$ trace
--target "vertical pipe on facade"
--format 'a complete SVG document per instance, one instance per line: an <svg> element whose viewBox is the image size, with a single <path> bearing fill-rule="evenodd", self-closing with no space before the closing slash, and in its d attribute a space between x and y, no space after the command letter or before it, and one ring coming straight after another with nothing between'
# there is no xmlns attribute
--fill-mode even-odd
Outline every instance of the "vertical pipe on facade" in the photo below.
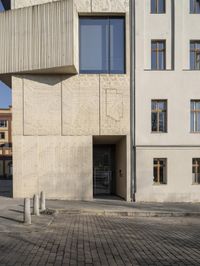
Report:
<svg viewBox="0 0 200 266"><path fill-rule="evenodd" d="M136 157L135 136L135 0L130 0L130 15L131 13L130 20L130 32L131 36L130 40L131 54L131 68L130 75L131 83L131 90L130 95L131 95L130 99L131 103L130 102L131 120L130 122L131 126L131 193L132 201L135 201L136 183Z"/></svg>

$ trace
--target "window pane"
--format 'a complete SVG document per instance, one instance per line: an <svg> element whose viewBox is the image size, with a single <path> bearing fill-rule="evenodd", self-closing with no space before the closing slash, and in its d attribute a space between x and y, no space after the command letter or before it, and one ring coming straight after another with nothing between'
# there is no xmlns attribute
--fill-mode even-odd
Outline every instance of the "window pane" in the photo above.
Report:
<svg viewBox="0 0 200 266"><path fill-rule="evenodd" d="M164 70L165 68L165 53L166 52L163 51L159 52L159 68L160 70Z"/></svg>
<svg viewBox="0 0 200 266"><path fill-rule="evenodd" d="M151 0L151 13L157 13L157 10L156 6L157 4L157 0Z"/></svg>
<svg viewBox="0 0 200 266"><path fill-rule="evenodd" d="M190 55L190 69L195 69L195 52L192 52L191 50Z"/></svg>
<svg viewBox="0 0 200 266"><path fill-rule="evenodd" d="M164 101L159 101L158 104L158 108L161 110L165 110L166 108L166 102Z"/></svg>
<svg viewBox="0 0 200 266"><path fill-rule="evenodd" d="M152 110L156 110L157 108L157 102L156 101L152 101Z"/></svg>
<svg viewBox="0 0 200 266"><path fill-rule="evenodd" d="M156 51L152 51L151 60L151 69L156 70L157 68L157 56L155 55L157 55Z"/></svg>
<svg viewBox="0 0 200 266"><path fill-rule="evenodd" d="M125 64L124 51L125 47L124 39L125 41L124 30L124 19L122 18L111 18L110 21L110 72L113 73L123 73L125 72L124 68Z"/></svg>
<svg viewBox="0 0 200 266"><path fill-rule="evenodd" d="M158 0L158 13L165 13L165 0Z"/></svg>
<svg viewBox="0 0 200 266"><path fill-rule="evenodd" d="M109 19L96 19L90 18L86 19L81 17L80 22L80 66L81 72L88 71L93 72L108 73L108 65L109 41L108 43L109 35Z"/></svg>
<svg viewBox="0 0 200 266"><path fill-rule="evenodd" d="M152 113L152 129L153 133L155 131L157 131L157 113Z"/></svg>
<svg viewBox="0 0 200 266"><path fill-rule="evenodd" d="M200 131L200 112L197 112L196 115L196 127L197 127L196 129L199 133Z"/></svg>
<svg viewBox="0 0 200 266"><path fill-rule="evenodd" d="M195 121L194 112L191 112L191 132L194 132L195 130Z"/></svg>
<svg viewBox="0 0 200 266"><path fill-rule="evenodd" d="M162 113L159 113L159 131L162 132L166 132L166 115L163 111Z"/></svg>

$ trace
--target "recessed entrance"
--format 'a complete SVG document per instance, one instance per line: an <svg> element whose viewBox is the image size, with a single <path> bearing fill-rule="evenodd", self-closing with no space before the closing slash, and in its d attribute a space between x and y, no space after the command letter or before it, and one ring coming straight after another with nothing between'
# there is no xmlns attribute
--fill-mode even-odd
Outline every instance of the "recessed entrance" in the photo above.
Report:
<svg viewBox="0 0 200 266"><path fill-rule="evenodd" d="M126 151L126 136L95 136L93 139L93 191L94 197L99 196L106 196L115 195L120 197L126 199L127 194L127 190L126 185L127 184L126 169L127 156Z"/></svg>
<svg viewBox="0 0 200 266"><path fill-rule="evenodd" d="M113 145L94 145L93 152L93 179L94 191L94 195L110 195L115 194L115 146Z"/></svg>

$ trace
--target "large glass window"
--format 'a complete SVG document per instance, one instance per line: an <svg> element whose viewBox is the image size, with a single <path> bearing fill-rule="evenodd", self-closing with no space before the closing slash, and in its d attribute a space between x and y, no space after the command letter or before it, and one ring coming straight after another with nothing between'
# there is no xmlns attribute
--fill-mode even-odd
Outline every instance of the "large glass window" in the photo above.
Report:
<svg viewBox="0 0 200 266"><path fill-rule="evenodd" d="M190 69L195 70L200 70L200 41L190 41Z"/></svg>
<svg viewBox="0 0 200 266"><path fill-rule="evenodd" d="M191 132L200 132L200 100L192 100L191 103Z"/></svg>
<svg viewBox="0 0 200 266"><path fill-rule="evenodd" d="M151 0L151 13L154 14L160 14L165 13L165 0Z"/></svg>
<svg viewBox="0 0 200 266"><path fill-rule="evenodd" d="M200 0L190 0L190 13L195 14L200 14Z"/></svg>
<svg viewBox="0 0 200 266"><path fill-rule="evenodd" d="M152 132L156 132L161 133L167 132L167 101L165 100L152 100L151 107L151 118Z"/></svg>
<svg viewBox="0 0 200 266"><path fill-rule="evenodd" d="M151 43L151 69L154 70L165 70L166 68L166 44L165 40L152 40Z"/></svg>
<svg viewBox="0 0 200 266"><path fill-rule="evenodd" d="M125 73L125 21L124 17L80 17L80 73L111 73L116 74Z"/></svg>
<svg viewBox="0 0 200 266"><path fill-rule="evenodd" d="M155 184L167 184L167 159L157 158L156 157L153 161L154 165L154 178L153 180Z"/></svg>

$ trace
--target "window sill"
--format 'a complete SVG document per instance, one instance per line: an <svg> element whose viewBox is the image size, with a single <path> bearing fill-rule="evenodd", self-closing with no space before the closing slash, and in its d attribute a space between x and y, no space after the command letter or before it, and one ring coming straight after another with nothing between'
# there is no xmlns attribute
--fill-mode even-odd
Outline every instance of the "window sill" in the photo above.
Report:
<svg viewBox="0 0 200 266"><path fill-rule="evenodd" d="M193 72L200 71L200 69L181 69L184 71L192 72L195 71Z"/></svg>
<svg viewBox="0 0 200 266"><path fill-rule="evenodd" d="M174 69L144 69L144 71L157 72L167 72L174 71Z"/></svg>
<svg viewBox="0 0 200 266"><path fill-rule="evenodd" d="M192 186L196 186L194 185L200 186L200 183L192 183Z"/></svg>
<svg viewBox="0 0 200 266"><path fill-rule="evenodd" d="M167 134L169 132L155 132L151 131L151 134L158 134L162 135L163 134Z"/></svg>
<svg viewBox="0 0 200 266"><path fill-rule="evenodd" d="M153 183L153 186L167 186L167 184L155 183Z"/></svg>
<svg viewBox="0 0 200 266"><path fill-rule="evenodd" d="M190 134L200 134L200 131L196 131L198 132L190 132Z"/></svg>

